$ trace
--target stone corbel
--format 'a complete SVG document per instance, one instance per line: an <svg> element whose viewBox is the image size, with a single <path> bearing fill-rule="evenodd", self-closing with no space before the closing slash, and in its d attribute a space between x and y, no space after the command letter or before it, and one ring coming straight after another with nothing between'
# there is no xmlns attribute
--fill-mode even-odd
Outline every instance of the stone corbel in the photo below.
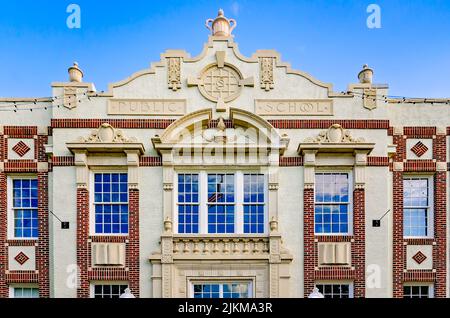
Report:
<svg viewBox="0 0 450 318"><path fill-rule="evenodd" d="M317 151L315 150L306 150L302 153L304 153L304 188L307 189L314 189L315 179L315 175L316 155Z"/></svg>
<svg viewBox="0 0 450 318"><path fill-rule="evenodd" d="M364 189L366 181L365 180L365 168L367 165L367 151L361 150L357 150L354 152L355 160L355 165L354 169L355 173L355 177L354 181L355 189Z"/></svg>
<svg viewBox="0 0 450 318"><path fill-rule="evenodd" d="M87 151L83 150L78 150L74 151L75 156L74 161L76 169L76 178L77 188L81 188L88 189L89 185L89 170L87 160Z"/></svg>
<svg viewBox="0 0 450 318"><path fill-rule="evenodd" d="M139 158L140 152L137 150L125 150L126 156L127 154L128 177L128 185L129 189L138 189L139 181Z"/></svg>

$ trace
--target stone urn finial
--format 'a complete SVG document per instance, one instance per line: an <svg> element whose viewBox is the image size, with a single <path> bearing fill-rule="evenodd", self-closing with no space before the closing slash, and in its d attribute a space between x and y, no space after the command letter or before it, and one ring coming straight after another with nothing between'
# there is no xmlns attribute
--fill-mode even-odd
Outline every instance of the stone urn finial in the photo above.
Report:
<svg viewBox="0 0 450 318"><path fill-rule="evenodd" d="M77 62L74 62L72 66L68 69L69 77L70 82L82 82L83 77L83 73L81 69L79 67Z"/></svg>
<svg viewBox="0 0 450 318"><path fill-rule="evenodd" d="M232 31L233 31L237 24L235 20L233 19L229 19L224 16L224 12L221 8L220 10L219 8L218 15L215 19L208 19L205 24L206 26L211 32L213 36L224 36L226 37L231 36ZM209 24L212 23L211 25Z"/></svg>
<svg viewBox="0 0 450 318"><path fill-rule="evenodd" d="M369 67L366 63L363 67L363 69L359 72L358 77L360 83L365 84L372 84L373 76L373 69L369 68Z"/></svg>
<svg viewBox="0 0 450 318"><path fill-rule="evenodd" d="M269 223L270 227L270 231L273 232L277 232L278 230L278 222L275 217L272 217L271 221Z"/></svg>
<svg viewBox="0 0 450 318"><path fill-rule="evenodd" d="M164 229L166 233L170 233L172 230L172 222L170 218L169 217L165 217L167 218L164 221Z"/></svg>

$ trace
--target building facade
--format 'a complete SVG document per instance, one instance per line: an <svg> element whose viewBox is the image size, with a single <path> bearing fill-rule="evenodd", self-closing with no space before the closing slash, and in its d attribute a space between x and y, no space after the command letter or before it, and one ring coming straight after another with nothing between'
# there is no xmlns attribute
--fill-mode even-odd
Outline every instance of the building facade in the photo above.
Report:
<svg viewBox="0 0 450 318"><path fill-rule="evenodd" d="M75 64L69 70L69 82L53 82L51 98L1 98L0 103L0 297L118 297L127 287L135 297L306 297L317 287L327 297L448 297L448 228L450 99L413 99L388 97L388 85L373 84L373 70L365 65L347 92L334 92L332 86L288 65L275 50L259 50L250 57L242 56L231 32L237 23L220 12L216 19L206 21L211 34L200 56L192 57L184 51L169 50L162 54L160 61L99 93L92 83L84 83L82 70Z"/></svg>

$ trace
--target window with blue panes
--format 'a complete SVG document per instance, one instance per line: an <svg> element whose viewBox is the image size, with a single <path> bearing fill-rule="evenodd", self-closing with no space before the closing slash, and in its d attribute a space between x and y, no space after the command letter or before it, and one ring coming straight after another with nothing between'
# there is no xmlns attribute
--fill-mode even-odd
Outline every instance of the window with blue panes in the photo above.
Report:
<svg viewBox="0 0 450 318"><path fill-rule="evenodd" d="M208 178L208 233L235 233L235 174L208 174L207 178Z"/></svg>
<svg viewBox="0 0 450 318"><path fill-rule="evenodd" d="M432 200L431 195L430 178L425 177L417 178L412 178L404 177L403 186L404 191L403 196L404 204L403 202L404 224L404 236L409 237L425 237L430 235L431 219Z"/></svg>
<svg viewBox="0 0 450 318"><path fill-rule="evenodd" d="M178 177L178 233L199 233L199 174L179 174Z"/></svg>
<svg viewBox="0 0 450 318"><path fill-rule="evenodd" d="M232 282L226 283L214 282L209 283L193 283L193 298L250 298L250 283L244 283Z"/></svg>
<svg viewBox="0 0 450 318"><path fill-rule="evenodd" d="M12 179L14 221L14 238L38 238L38 183L37 179L26 178L28 179Z"/></svg>
<svg viewBox="0 0 450 318"><path fill-rule="evenodd" d="M128 178L127 173L94 173L94 195L95 217L95 234L128 234L129 215L128 198Z"/></svg>
<svg viewBox="0 0 450 318"><path fill-rule="evenodd" d="M262 174L245 174L244 177L244 233L264 233L265 215L265 176Z"/></svg>
<svg viewBox="0 0 450 318"><path fill-rule="evenodd" d="M315 234L348 234L350 230L349 218L350 208L350 190L349 173L316 173L315 178Z"/></svg>

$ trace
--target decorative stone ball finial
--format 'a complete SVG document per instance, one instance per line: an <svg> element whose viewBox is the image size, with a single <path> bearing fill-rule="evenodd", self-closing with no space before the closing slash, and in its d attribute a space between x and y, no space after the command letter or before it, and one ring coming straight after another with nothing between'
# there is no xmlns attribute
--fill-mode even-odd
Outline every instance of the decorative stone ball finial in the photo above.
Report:
<svg viewBox="0 0 450 318"><path fill-rule="evenodd" d="M371 68L370 69L366 63L363 67L363 69L359 72L358 77L360 83L367 84L372 84L373 76L373 71Z"/></svg>
<svg viewBox="0 0 450 318"><path fill-rule="evenodd" d="M68 69L69 77L70 82L82 82L83 77L83 73L81 69L79 67L77 62L74 62L72 66Z"/></svg>
<svg viewBox="0 0 450 318"><path fill-rule="evenodd" d="M213 36L223 36L227 37L232 35L231 34L234 29L237 25L236 21L233 19L228 19L224 16L224 12L221 8L220 10L219 8L218 15L215 19L208 19L205 24L206 26L211 32ZM209 24L212 23L211 25Z"/></svg>

